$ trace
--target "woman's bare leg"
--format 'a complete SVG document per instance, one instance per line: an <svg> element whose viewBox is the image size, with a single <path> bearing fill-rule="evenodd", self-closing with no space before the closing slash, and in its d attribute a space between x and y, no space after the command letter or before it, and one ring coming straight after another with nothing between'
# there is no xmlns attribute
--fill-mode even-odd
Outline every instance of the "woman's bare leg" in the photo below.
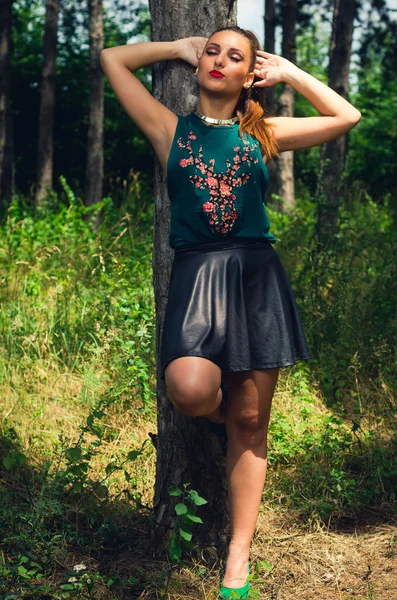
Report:
<svg viewBox="0 0 397 600"><path fill-rule="evenodd" d="M223 584L228 587L242 587L247 579L250 546L256 526L267 471L267 435L272 399L278 378L279 368L228 373L228 401L226 406L225 423L228 436L228 445L226 467L230 517L231 537L228 553L228 557Z"/></svg>
<svg viewBox="0 0 397 600"><path fill-rule="evenodd" d="M167 389L167 395L172 404L182 413L189 416L208 416L216 422L221 422L220 417L221 412L220 407L222 396L222 390L220 389L221 379L221 369L214 363L206 358L190 356L184 356L173 360L169 363L165 371L165 381Z"/></svg>

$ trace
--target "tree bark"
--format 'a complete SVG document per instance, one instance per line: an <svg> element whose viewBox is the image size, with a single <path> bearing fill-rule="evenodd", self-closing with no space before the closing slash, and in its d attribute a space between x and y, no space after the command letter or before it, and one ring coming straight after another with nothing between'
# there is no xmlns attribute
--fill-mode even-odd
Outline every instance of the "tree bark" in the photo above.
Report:
<svg viewBox="0 0 397 600"><path fill-rule="evenodd" d="M342 176L345 163L348 135L343 135L323 145L321 149L321 161L317 192L317 219L316 226L318 243L326 245L334 239L338 229L338 224L340 200L343 189L343 181ZM331 41L330 48L330 58L328 74L328 85L344 98L348 100L348 85L354 23L358 8L356 0L335 0Z"/></svg>
<svg viewBox="0 0 397 600"><path fill-rule="evenodd" d="M280 154L276 164L276 178L277 194L281 199L274 203L276 209L283 213L292 212L295 210L294 178L294 155L293 151L287 151ZM294 63L296 62L296 29L297 7L297 0L281 0L283 40L282 45L282 56ZM286 116L290 117L294 116L295 93L294 89L289 85L284 83L282 92L278 101L278 112L279 116Z"/></svg>
<svg viewBox="0 0 397 600"><path fill-rule="evenodd" d="M14 168L13 143L13 122L10 95L10 72L12 8L13 0L0 0L0 202L1 208L6 209L11 202L14 191L14 179L15 175Z"/></svg>
<svg viewBox="0 0 397 600"><path fill-rule="evenodd" d="M36 206L40 204L48 189L52 190L53 180L53 135L54 127L55 93L58 17L60 8L58 0L48 0L46 8L46 17L44 37L44 46L43 50L44 60L42 72L40 99L39 124L38 150L37 161L37 181L35 199Z"/></svg>
<svg viewBox="0 0 397 600"><path fill-rule="evenodd" d="M275 0L265 0L264 30L265 32L264 51L275 54L275 29L276 23ZM275 85L265 89L266 95L266 103L269 114L275 114L276 108Z"/></svg>
<svg viewBox="0 0 397 600"><path fill-rule="evenodd" d="M265 0L265 13L264 17L265 31L265 39L264 48L266 52L275 53L275 29L277 20L276 15L276 9L275 0ZM269 162L267 166L269 178L266 196L266 204L270 205L274 208L277 201L272 200L272 194L278 194L277 175L277 165L278 159L274 159ZM266 115L277 115L277 108L276 87L272 86L265 89L266 105Z"/></svg>
<svg viewBox="0 0 397 600"><path fill-rule="evenodd" d="M104 79L102 70L100 66L100 52L104 46L103 23L103 5L102 0L89 0L89 37L90 41L89 76L89 117L87 151L85 202L86 206L91 206L102 200L103 178L103 131L104 109ZM98 213L95 220L95 225L98 225L100 217Z"/></svg>
<svg viewBox="0 0 397 600"><path fill-rule="evenodd" d="M221 439L210 432L204 419L184 416L175 409L167 397L166 388L161 380L160 365L160 353L164 316L167 302L170 273L174 252L168 245L170 218L170 201L167 194L166 179L156 156L154 160L154 197L155 204L153 258L153 277L156 312L156 335L158 419L157 457L154 505L155 516L152 531L153 552L162 552L174 523L175 512L174 507L176 499L169 496L168 489L172 484L181 488L184 483L190 483L190 489L194 489L207 500L208 504L199 507L198 514L204 522L194 529L193 540L202 546L214 546L219 549L225 549L228 524L227 503L227 491L225 475L225 449ZM216 27L236 24L237 0L220 0L211 4L201 0L149 0L151 16L151 41L167 41L192 36L209 36ZM198 86L194 76L194 68L183 61L163 61L153 65L153 96L176 113L186 114L194 109L198 101Z"/></svg>

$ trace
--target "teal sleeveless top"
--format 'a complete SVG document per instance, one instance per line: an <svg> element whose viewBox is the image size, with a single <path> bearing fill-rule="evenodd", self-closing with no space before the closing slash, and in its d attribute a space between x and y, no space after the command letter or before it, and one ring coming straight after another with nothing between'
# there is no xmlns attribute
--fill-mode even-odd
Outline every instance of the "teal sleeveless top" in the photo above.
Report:
<svg viewBox="0 0 397 600"><path fill-rule="evenodd" d="M173 248L184 245L212 241L219 239L245 237L266 239L274 244L277 240L269 231L270 225L265 206L264 199L268 184L268 171L261 155L259 141L244 132L244 141L238 134L238 122L232 125L207 125L192 112L185 116L177 114L178 120L176 130L167 163L167 184L171 207L171 219L169 235L169 246Z"/></svg>

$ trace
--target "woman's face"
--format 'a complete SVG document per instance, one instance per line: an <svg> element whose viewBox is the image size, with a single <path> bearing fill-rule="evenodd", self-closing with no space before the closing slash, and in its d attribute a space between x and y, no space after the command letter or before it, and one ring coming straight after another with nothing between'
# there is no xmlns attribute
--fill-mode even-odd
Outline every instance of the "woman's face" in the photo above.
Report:
<svg viewBox="0 0 397 600"><path fill-rule="evenodd" d="M228 95L239 95L245 83L249 88L254 78L254 73L249 71L251 60L251 47L249 41L242 35L233 31L228 30L218 32L212 35L208 41L198 65L198 84L208 90L223 92ZM224 77L216 77L210 73L217 70Z"/></svg>

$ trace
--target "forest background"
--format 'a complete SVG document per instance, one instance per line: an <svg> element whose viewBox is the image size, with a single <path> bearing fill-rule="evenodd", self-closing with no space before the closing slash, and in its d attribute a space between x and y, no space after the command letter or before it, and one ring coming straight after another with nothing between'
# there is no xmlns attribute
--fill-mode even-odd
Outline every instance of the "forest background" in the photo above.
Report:
<svg viewBox="0 0 397 600"><path fill-rule="evenodd" d="M218 565L198 554L177 553L194 549L195 531L184 538L177 517L178 542L156 558L147 539L153 519L157 429L156 412L156 321L152 272L154 221L152 147L123 111L106 81L104 91L103 187L100 202L87 203L87 153L90 106L89 83L89 11L84 1L62 1L57 42L52 190L37 202L39 118L46 5L40 0L17 0L8 3L12 9L9 100L13 136L2 163L0 242L0 455L0 598L216 598ZM363 117L347 137L336 220L330 218L332 235L318 241L319 205L327 206L327 191L321 189L324 148L318 147L293 153L293 192L286 203L276 179L265 203L278 249L294 289L313 359L281 371L270 428L269 472L253 547L256 561L253 597L269 598L395 600L397 472L396 390L397 314L397 35L396 6L379 1L357 4L354 22L354 51L350 60L349 99ZM327 83L334 2L300 1L295 25L297 65ZM133 39L150 39L150 13L146 4L113 1L103 8L104 47L124 44ZM295 95L294 116L311 116L317 113L303 97ZM282 13L276 2L276 34L281 47ZM151 67L136 73L151 91ZM284 88L276 85L275 110ZM200 503L195 508L200 528ZM99 217L92 226L91 213Z"/></svg>

